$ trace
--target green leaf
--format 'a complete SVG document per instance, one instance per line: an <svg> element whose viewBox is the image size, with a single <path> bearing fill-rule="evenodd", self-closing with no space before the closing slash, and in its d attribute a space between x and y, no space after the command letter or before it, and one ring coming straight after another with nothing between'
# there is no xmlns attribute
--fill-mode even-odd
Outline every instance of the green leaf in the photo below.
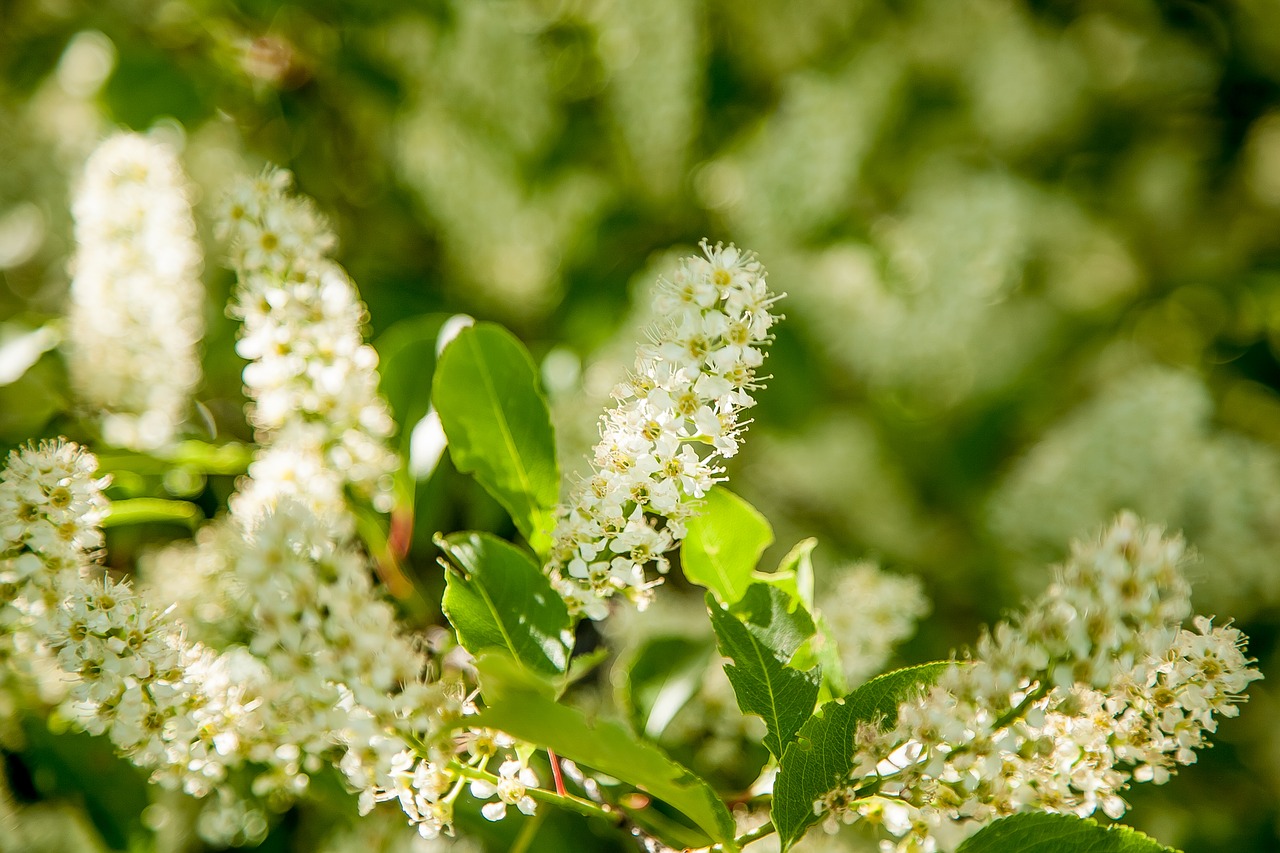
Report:
<svg viewBox="0 0 1280 853"><path fill-rule="evenodd" d="M1101 826L1092 820L1069 815L1036 812L1013 815L993 822L961 844L956 853L1177 853L1174 849L1161 844L1142 833L1123 825Z"/></svg>
<svg viewBox="0 0 1280 853"><path fill-rule="evenodd" d="M755 580L778 587L812 611L814 604L814 579L811 555L819 540L811 537L798 542L784 557L775 571L771 573L757 572L753 575Z"/></svg>
<svg viewBox="0 0 1280 853"><path fill-rule="evenodd" d="M436 540L451 562L442 606L462 645L474 655L497 648L510 655L522 668L544 675L563 675L567 669L572 645L569 614L562 600L530 555L516 547L487 533L465 532Z"/></svg>
<svg viewBox="0 0 1280 853"><path fill-rule="evenodd" d="M431 403L431 385L436 365L436 347L441 328L450 316L446 314L429 314L403 320L394 324L376 340L375 347L379 356L379 390L390 406L397 422L401 425L400 440L406 452L412 428L427 412Z"/></svg>
<svg viewBox="0 0 1280 853"><path fill-rule="evenodd" d="M68 388L68 381L62 361L53 354L46 354L13 381L0 386L0 440L7 444L16 444L41 433L47 423L58 413L71 410L72 404L62 389Z"/></svg>
<svg viewBox="0 0 1280 853"><path fill-rule="evenodd" d="M816 634L809 647L808 651L821 666L823 674L823 690L827 695L838 696L848 693L848 683L845 677L836 639L824 614L815 611L814 617ZM798 655L795 663L799 663L800 659Z"/></svg>
<svg viewBox="0 0 1280 853"><path fill-rule="evenodd" d="M682 636L659 636L646 641L615 670L623 673L618 692L618 704L626 709L634 730L650 740L659 740L669 724L701 687L712 652L710 643Z"/></svg>
<svg viewBox="0 0 1280 853"><path fill-rule="evenodd" d="M724 668L734 689L740 709L745 713L760 716L766 723L765 747L779 760L786 746L793 740L797 730L812 714L818 694L821 670L816 666L803 671L789 665L797 650L814 635L814 624L805 609L780 589L763 584L752 584L740 602L729 610L724 610L708 592L707 603L721 654L733 661Z"/></svg>
<svg viewBox="0 0 1280 853"><path fill-rule="evenodd" d="M784 557L774 572L756 572L753 576L757 581L775 586L798 600L809 610L816 628L815 636L791 659L795 669L808 669L815 663L821 665L822 681L819 696L824 700L844 695L849 689L845 678L837 644L825 617L814 607L814 577L811 555L819 540L809 537L797 543Z"/></svg>
<svg viewBox="0 0 1280 853"><path fill-rule="evenodd" d="M497 325L481 323L462 330L443 351L438 361L433 384L433 398L447 437L451 456L458 470L471 474L510 513L515 524L536 552L543 555L549 550L560 483L553 430L546 401L540 389L535 365L524 347L514 336Z"/></svg>
<svg viewBox="0 0 1280 853"><path fill-rule="evenodd" d="M580 655L571 659L569 669L566 674L565 683L566 687L579 681L587 676L608 659L611 650L606 646L601 646L593 650Z"/></svg>
<svg viewBox="0 0 1280 853"><path fill-rule="evenodd" d="M490 653L475 661L487 707L479 716L467 718L467 725L495 728L516 737L551 749L561 756L614 777L671 805L702 831L710 842L720 842L726 851L735 851L733 818L711 787L704 781L665 755L660 749L639 739L618 723L588 718L582 711L556 703L545 690L502 655Z"/></svg>
<svg viewBox="0 0 1280 853"><path fill-rule="evenodd" d="M681 547L681 560L684 573L689 580L714 592L723 603L732 604L742 597L753 580L753 572L763 551L773 542L773 532L767 520L746 501L724 488L716 487L707 493L702 513L689 521L687 535Z"/></svg>
<svg viewBox="0 0 1280 853"><path fill-rule="evenodd" d="M780 762L774 789L772 815L784 851L790 848L819 817L813 810L814 802L844 781L852 768L852 745L855 732L860 723L880 719L886 726L895 723L899 704L935 681L952 662L936 662L898 670L873 679L843 698L826 703L798 730L795 741L788 745Z"/></svg>

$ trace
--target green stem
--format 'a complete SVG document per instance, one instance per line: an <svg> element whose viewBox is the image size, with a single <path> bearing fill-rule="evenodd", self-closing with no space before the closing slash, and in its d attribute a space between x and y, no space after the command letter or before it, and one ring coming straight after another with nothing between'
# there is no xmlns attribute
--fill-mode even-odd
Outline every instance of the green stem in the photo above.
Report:
<svg viewBox="0 0 1280 853"><path fill-rule="evenodd" d="M250 446L237 443L217 445L196 440L186 440L173 447L150 453L128 452L106 453L98 455L100 467L102 471L125 470L144 475L161 475L176 466L209 475L236 475L244 473L252 460L253 452Z"/></svg>
<svg viewBox="0 0 1280 853"><path fill-rule="evenodd" d="M1047 676L1039 682L1035 689L1029 692L1019 704L1000 717L993 725L993 731L998 731L1006 727L1022 717L1032 704L1046 696L1052 688Z"/></svg>
<svg viewBox="0 0 1280 853"><path fill-rule="evenodd" d="M155 498L134 498L114 501L110 505L110 510L102 521L102 527L109 528L142 523L170 523L182 525L194 531L203 519L203 515L197 506L190 502Z"/></svg>
<svg viewBox="0 0 1280 853"><path fill-rule="evenodd" d="M738 847L742 847L776 832L776 826L770 821L739 837L735 838L735 843Z"/></svg>

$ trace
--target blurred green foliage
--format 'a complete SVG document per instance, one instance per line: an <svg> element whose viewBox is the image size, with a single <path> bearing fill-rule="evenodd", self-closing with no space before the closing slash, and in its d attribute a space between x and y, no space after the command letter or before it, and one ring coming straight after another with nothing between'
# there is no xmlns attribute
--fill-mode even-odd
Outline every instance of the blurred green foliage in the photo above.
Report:
<svg viewBox="0 0 1280 853"><path fill-rule="evenodd" d="M643 316L631 315L632 293L664 268L664 250L707 236L755 249L788 299L750 439L733 472L735 486L773 521L780 546L816 534L818 568L865 555L925 576L936 614L902 655L915 662L945 655L1047 578L1043 565L1123 506L1184 531L1201 552L1199 598L1246 629L1265 673L1280 673L1280 361L1280 5L1270 0L809 0L645 0L332 0L295 4L201 0L0 0L0 320L28 329L63 313L70 251L69 188L94 141L117 125L180 139L206 215L228 175L276 161L336 220L341 255L369 306L372 340L425 314L464 312L509 325L540 359L570 454L588 448L598 406L625 366ZM1280 746L1274 690L1265 681L1193 772L1160 789L1135 791L1129 822L1186 851L1274 849L1280 842ZM198 402L214 439L247 439L232 323L222 314L230 282L210 241L205 379ZM428 539L433 531L505 525L500 509L445 464L418 492L421 512L407 571L435 601L442 583ZM56 351L0 390L0 444L11 446L37 434L83 435ZM77 802L83 795L57 771L66 756L34 739L19 763L39 784L11 785L21 799ZM308 833L292 818L267 839L270 849L303 849ZM226 498L230 476L213 473L197 501L211 515ZM115 805L94 819L108 845L129 844ZM111 780L123 804L144 796L129 779ZM418 406L397 377L398 410ZM544 838L577 838L557 827Z"/></svg>

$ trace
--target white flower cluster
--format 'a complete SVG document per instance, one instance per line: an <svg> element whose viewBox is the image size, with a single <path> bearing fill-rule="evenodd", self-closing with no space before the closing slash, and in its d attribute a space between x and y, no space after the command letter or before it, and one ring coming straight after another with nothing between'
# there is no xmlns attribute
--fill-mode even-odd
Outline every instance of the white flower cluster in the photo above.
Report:
<svg viewBox="0 0 1280 853"><path fill-rule="evenodd" d="M323 521L301 503L287 499L262 515L245 537L229 539L234 551L227 556L231 570L224 593L236 604L247 630L242 652L246 678L256 678L265 703L255 711L263 737L239 748L249 759L271 768L254 786L256 794L272 791L289 800L307 788L310 773L329 762L347 761L344 767L377 760L388 751L385 741L433 729L439 690L426 680L427 660L422 650L400 631L392 607L375 595L366 558L353 547L335 544ZM352 781L362 786L368 782L359 777Z"/></svg>
<svg viewBox="0 0 1280 853"><path fill-rule="evenodd" d="M882 670L895 645L912 635L919 620L929 613L930 605L917 578L883 572L874 563L861 562L840 570L836 585L818 602L831 636L835 639L844 676L850 687L855 687Z"/></svg>
<svg viewBox="0 0 1280 853"><path fill-rule="evenodd" d="M0 475L0 727L6 739L16 737L16 716L26 697L51 691L50 702L56 702L66 693L51 650L39 640L50 630L50 622L61 603L61 588L79 579L81 570L91 566L104 542L98 525L107 507L100 490L106 481L94 478L97 460L72 444L46 442L21 448L9 453L8 466ZM52 684L54 691L41 689Z"/></svg>
<svg viewBox="0 0 1280 853"><path fill-rule="evenodd" d="M81 402L103 412L103 434L108 443L151 450L169 443L186 414L191 394L201 377L199 347L203 332L202 254L197 240L187 181L174 151L167 145L128 132L105 139L89 158L73 204L77 250L73 263L67 356L71 382Z"/></svg>
<svg viewBox="0 0 1280 853"><path fill-rule="evenodd" d="M714 460L736 454L746 424L740 420L742 410L755 404L751 393L759 387L756 371L762 365L775 316L771 311L778 298L768 290L763 269L754 256L730 246L704 244L704 257L686 257L670 281L660 281L655 308L664 319L652 333L652 343L640 347L633 376L613 391L617 403L601 418L601 439L594 451L593 474L580 483L568 505L562 506L547 572L573 612L597 619L605 618L608 598L621 594L644 608L656 583L646 576L646 567L664 575L670 568L665 554L685 536L685 520L697 511L689 499L701 498L723 475ZM706 444L711 452L701 457L693 445Z"/></svg>
<svg viewBox="0 0 1280 853"><path fill-rule="evenodd" d="M148 590L156 601L181 593L172 609L202 641L222 650L225 678L205 691L219 695L239 689L256 698L247 722L225 746L262 769L248 788L224 786L201 824L202 838L221 845L240 837L226 834L244 824L235 815L256 820L261 832L242 840L255 843L267 832L262 799L273 809L287 805L308 790L313 772L334 763L360 795L362 809L382 800L398 799L412 823L432 838L448 827L450 812L430 808L448 787L438 791L425 782L442 778L446 758L435 762L428 777L416 770L419 788L405 794L405 767L413 768L417 749L447 735L447 720L461 719L461 688L449 681L435 680L428 648L403 630L392 607L378 595L367 556L344 537L339 537L311 508L288 496L252 519L227 518L204 526L195 544L168 548L153 557L147 573L158 578L185 572L197 575L187 587L171 582Z"/></svg>
<svg viewBox="0 0 1280 853"><path fill-rule="evenodd" d="M97 469L97 459L73 443L57 441L28 445L10 453L7 466L0 474L0 553L7 583L15 584L4 598L8 606L21 607L24 600L33 607L43 603L31 598L33 592L41 594L52 586L51 579L66 570L76 571L96 559L104 543L100 525L108 506L102 491L108 481L93 476Z"/></svg>
<svg viewBox="0 0 1280 853"><path fill-rule="evenodd" d="M396 801L424 839L431 840L453 833L453 805L470 778L470 792L477 800L496 798L481 807L482 816L491 821L503 820L510 804L526 815L533 815L537 806L528 790L539 785L537 776L515 749L517 741L502 732L480 728L464 728L448 748L434 747L429 759L410 749L403 749L375 768L353 767L355 761L344 761L343 768L353 780L364 772L372 782L360 793L360 814L368 814L377 802ZM444 715L457 719L478 713L471 697L452 699L445 708ZM447 766L453 760L468 768L465 774L456 772ZM486 769L499 757L503 759L495 776Z"/></svg>
<svg viewBox="0 0 1280 853"><path fill-rule="evenodd" d="M95 561L103 542L98 524L107 508L93 456L71 443L61 441L15 451L0 479L0 583L6 596L0 608L0 644L7 659L41 651L53 661L67 686L62 705L67 716L90 733L104 735L131 761L152 771L155 780L198 797L219 791L221 812L235 811L265 830L266 822L253 802L224 797L229 770L249 771L253 798L284 807L307 789L312 772L334 763L362 790L378 784L375 772L411 743L428 742L437 736L447 699L444 685L428 681L426 652L400 631L391 606L376 597L366 559L352 546L336 544L328 527L306 506L287 498L260 516L254 526L216 539L222 553L219 592L227 600L228 644L220 652L190 641L172 609L160 610L126 584L103 576Z"/></svg>
<svg viewBox="0 0 1280 853"><path fill-rule="evenodd" d="M226 776L226 767L213 739L225 737L216 707L203 692L206 671L216 660L206 648L187 645L179 626L140 597L129 584L105 578L81 579L64 591L65 600L52 614L43 639L56 653L60 670L72 678L64 710L82 729L96 735L106 735L119 751L140 767L153 769L157 780L181 785L192 793L206 793Z"/></svg>
<svg viewBox="0 0 1280 853"><path fill-rule="evenodd" d="M395 429L387 405L377 392L377 354L362 338L365 310L347 273L326 255L336 242L333 232L308 199L290 194L291 173L271 168L254 180L242 182L229 196L220 219L221 235L228 240L239 283L230 313L244 323L236 351L251 362L244 371L245 391L252 401L249 415L263 449L251 466L252 488L239 502L261 509L285 494L303 500L332 521L347 518L342 489L348 484L384 511L390 508L390 482L397 460L384 441Z"/></svg>
<svg viewBox="0 0 1280 853"><path fill-rule="evenodd" d="M861 819L879 822L901 841L883 844L886 850L917 851L949 850L986 822L1027 808L1089 816L1099 809L1115 819L1127 809L1120 792L1132 781L1164 783L1179 764L1189 764L1217 726L1216 715L1235 716L1249 682L1262 677L1242 651L1245 639L1234 627L1213 627L1209 618L1195 617L1195 632L1179 628L1190 612L1189 588L1179 572L1185 545L1125 513L1093 546L1078 545L1055 582L1024 614L980 639L974 661L953 664L923 696L900 704L896 725L863 724L854 735L854 769L849 782L814 804L829 829Z"/></svg>
<svg viewBox="0 0 1280 853"><path fill-rule="evenodd" d="M417 828L422 838L432 840L452 833L453 803L463 786L462 782L446 771L440 763L420 758L410 749L400 749L392 755L389 763L373 768L354 768L344 765L349 778L354 778L361 769L368 774L369 784L360 795L359 808L362 815L368 815L376 802L397 801L412 826Z"/></svg>
<svg viewBox="0 0 1280 853"><path fill-rule="evenodd" d="M61 440L14 450L0 479L0 534L3 538L0 578L5 594L0 621L0 646L28 657L50 656L65 685L64 709L69 717L91 733L107 735L120 751L141 766L153 769L157 779L203 792L226 775L215 743L229 731L225 703L201 690L209 669L218 663L208 650L187 644L178 624L146 602L128 585L101 576L96 562L103 540L99 524L108 507L101 490L106 480L93 478L98 461L75 444Z"/></svg>

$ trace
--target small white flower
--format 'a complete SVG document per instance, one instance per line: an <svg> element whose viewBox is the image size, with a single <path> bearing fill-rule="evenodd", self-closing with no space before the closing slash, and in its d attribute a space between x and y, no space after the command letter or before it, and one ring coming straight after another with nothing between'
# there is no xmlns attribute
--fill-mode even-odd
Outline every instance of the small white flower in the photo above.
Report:
<svg viewBox="0 0 1280 853"><path fill-rule="evenodd" d="M527 789L538 785L537 776L532 770L516 759L507 759L499 768L498 780L494 783L482 780L473 781L470 786L472 794L483 800L496 794L499 799L482 807L481 811L485 818L491 821L497 821L505 817L508 805L515 805L523 814L530 815L535 813L536 803L527 793Z"/></svg>

